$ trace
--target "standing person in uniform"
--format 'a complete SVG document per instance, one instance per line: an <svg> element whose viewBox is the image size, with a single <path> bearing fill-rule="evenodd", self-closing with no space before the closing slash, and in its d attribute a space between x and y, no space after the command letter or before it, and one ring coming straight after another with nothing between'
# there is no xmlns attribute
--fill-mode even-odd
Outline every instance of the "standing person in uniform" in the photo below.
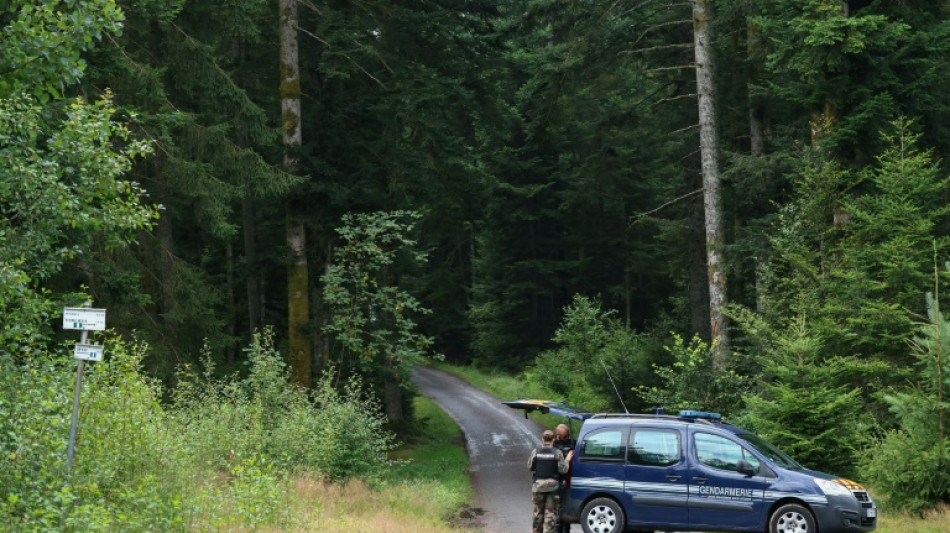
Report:
<svg viewBox="0 0 950 533"><path fill-rule="evenodd" d="M534 508L532 533L556 533L558 525L558 514L560 502L559 489L560 484L559 477L568 471L568 463L561 451L554 447L554 433L549 430L545 430L542 435L541 446L532 451L528 460L528 469L533 472L532 492Z"/></svg>
<svg viewBox="0 0 950 533"><path fill-rule="evenodd" d="M561 506L566 502L568 489L567 482L570 472L570 468L575 446L575 442L571 437L570 428L564 424L559 424L555 430L555 439L552 446L563 454L568 465L568 471L559 477L559 488L558 492ZM558 514L558 526L555 531L558 533L570 533L570 524L560 519L563 515L563 507L559 507Z"/></svg>

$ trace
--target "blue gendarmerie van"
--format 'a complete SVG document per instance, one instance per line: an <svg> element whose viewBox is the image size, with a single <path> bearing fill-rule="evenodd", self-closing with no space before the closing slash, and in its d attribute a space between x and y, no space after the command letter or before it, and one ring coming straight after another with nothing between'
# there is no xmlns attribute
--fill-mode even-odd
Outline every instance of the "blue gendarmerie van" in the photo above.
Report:
<svg viewBox="0 0 950 533"><path fill-rule="evenodd" d="M599 414L585 420L578 435L564 515L570 522L580 522L584 533L620 533L624 531L744 531L774 533L833 533L868 532L876 529L876 505L862 485L824 473L808 470L771 444L752 433L721 421L719 414L685 410L677 416L665 415Z"/></svg>

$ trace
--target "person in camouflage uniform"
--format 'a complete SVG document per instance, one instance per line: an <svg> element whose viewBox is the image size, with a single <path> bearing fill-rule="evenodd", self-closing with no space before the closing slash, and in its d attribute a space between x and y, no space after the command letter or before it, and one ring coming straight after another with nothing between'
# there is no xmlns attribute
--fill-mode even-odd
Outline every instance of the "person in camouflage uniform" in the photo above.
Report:
<svg viewBox="0 0 950 533"><path fill-rule="evenodd" d="M575 442L571 437L571 432L569 427L564 424L559 424L555 430L555 439L553 443L554 448L560 450L565 457L569 467L567 473L559 476L560 486L558 492L560 500L559 515L559 523L558 527L555 531L558 533L570 533L571 525L560 519L563 517L563 506L566 501L568 489L567 480L570 473L570 468L572 459L574 452Z"/></svg>
<svg viewBox="0 0 950 533"><path fill-rule="evenodd" d="M555 533L558 527L558 512L560 504L559 489L560 484L559 477L568 471L568 461L559 449L554 448L554 433L547 429L542 435L541 446L531 451L528 461L528 469L533 472L532 492L534 509L532 533Z"/></svg>

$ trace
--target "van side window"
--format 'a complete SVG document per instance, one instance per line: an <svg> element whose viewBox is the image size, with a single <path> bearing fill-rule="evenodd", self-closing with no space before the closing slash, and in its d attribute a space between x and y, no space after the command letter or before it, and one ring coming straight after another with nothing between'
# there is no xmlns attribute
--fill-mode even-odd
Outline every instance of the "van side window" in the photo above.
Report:
<svg viewBox="0 0 950 533"><path fill-rule="evenodd" d="M590 462L624 462L624 448L623 443L625 431L619 428L615 429L611 428L594 431L585 436L581 444L580 451L580 460Z"/></svg>
<svg viewBox="0 0 950 533"><path fill-rule="evenodd" d="M710 467L734 472L738 470L738 461L745 459L757 472L761 462L752 454L737 443L728 439L715 435L704 433L694 433L694 441L697 458L700 462Z"/></svg>
<svg viewBox="0 0 950 533"><path fill-rule="evenodd" d="M649 429L635 429L631 435L628 450L628 463L634 465L659 466L672 466L680 461L680 432L671 430Z"/></svg>

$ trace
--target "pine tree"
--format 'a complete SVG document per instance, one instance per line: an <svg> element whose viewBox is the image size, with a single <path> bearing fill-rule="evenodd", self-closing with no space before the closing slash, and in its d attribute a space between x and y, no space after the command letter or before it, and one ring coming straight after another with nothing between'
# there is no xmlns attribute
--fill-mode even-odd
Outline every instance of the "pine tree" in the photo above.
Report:
<svg viewBox="0 0 950 533"><path fill-rule="evenodd" d="M870 481L885 494L888 502L899 508L915 511L933 507L938 502L950 502L950 447L947 442L947 420L950 409L947 393L950 387L950 323L942 313L937 298L929 292L926 299L928 311L928 322L920 325L917 336L912 341L917 370L915 383L890 392L884 398L898 421L898 427L886 433L871 453L866 455L863 466L867 468Z"/></svg>

